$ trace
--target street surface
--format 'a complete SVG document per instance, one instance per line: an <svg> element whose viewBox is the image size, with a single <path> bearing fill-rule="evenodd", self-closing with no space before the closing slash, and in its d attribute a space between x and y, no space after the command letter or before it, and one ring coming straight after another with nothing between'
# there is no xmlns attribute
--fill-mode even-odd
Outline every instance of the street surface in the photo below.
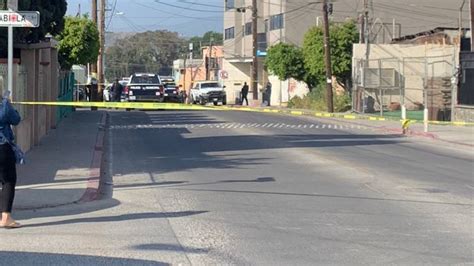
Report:
<svg viewBox="0 0 474 266"><path fill-rule="evenodd" d="M473 152L471 147L462 148L444 147L435 141L418 143L414 139L376 132L365 127L336 121L258 113L234 112L110 111L106 169L110 178L104 199L88 203L17 212L17 218L26 226L18 230L3 230L0 234L0 264L31 265L64 265L69 264L158 265L162 264L185 265L305 265L328 264L473 264L474 237L473 200Z"/></svg>

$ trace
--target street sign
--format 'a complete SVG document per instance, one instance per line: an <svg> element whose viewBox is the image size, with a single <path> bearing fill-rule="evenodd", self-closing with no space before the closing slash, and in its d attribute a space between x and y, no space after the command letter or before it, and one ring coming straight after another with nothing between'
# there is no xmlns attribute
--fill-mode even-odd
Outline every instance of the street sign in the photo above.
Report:
<svg viewBox="0 0 474 266"><path fill-rule="evenodd" d="M0 27L7 27L8 29L8 89L11 98L13 99L13 27L39 27L40 21L40 13L37 11L13 11L18 5L18 0L9 0L7 4L11 10L7 11L0 11Z"/></svg>
<svg viewBox="0 0 474 266"><path fill-rule="evenodd" d="M40 23L40 13L36 11L0 11L0 27L39 27Z"/></svg>
<svg viewBox="0 0 474 266"><path fill-rule="evenodd" d="M257 50L257 57L263 57L267 56L267 52L265 51Z"/></svg>

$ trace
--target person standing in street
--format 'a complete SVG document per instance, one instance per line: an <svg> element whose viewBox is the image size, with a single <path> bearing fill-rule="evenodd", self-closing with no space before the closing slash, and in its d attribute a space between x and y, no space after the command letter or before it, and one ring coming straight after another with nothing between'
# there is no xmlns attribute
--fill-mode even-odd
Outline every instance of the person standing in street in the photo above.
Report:
<svg viewBox="0 0 474 266"><path fill-rule="evenodd" d="M118 102L122 101L121 100L121 96L123 91L123 86L119 83L119 79L116 79L111 88L111 89L113 96L113 101Z"/></svg>
<svg viewBox="0 0 474 266"><path fill-rule="evenodd" d="M2 95L0 106L0 182L2 186L0 194L0 206L1 216L0 227L10 229L22 227L21 225L13 219L11 215L13 203L15 195L15 190L17 178L16 167L16 157L13 150L14 136L11 126L20 124L21 118L17 111L14 109L7 96L3 94L0 87L0 95Z"/></svg>
<svg viewBox="0 0 474 266"><path fill-rule="evenodd" d="M243 106L244 99L246 102L247 107L249 105L248 101L248 97L249 87L245 81L244 84L241 90L241 103Z"/></svg>
<svg viewBox="0 0 474 266"><path fill-rule="evenodd" d="M267 106L269 106L271 105L271 96L272 84L269 82L268 81L264 92L264 98L263 96L264 103L266 100Z"/></svg>

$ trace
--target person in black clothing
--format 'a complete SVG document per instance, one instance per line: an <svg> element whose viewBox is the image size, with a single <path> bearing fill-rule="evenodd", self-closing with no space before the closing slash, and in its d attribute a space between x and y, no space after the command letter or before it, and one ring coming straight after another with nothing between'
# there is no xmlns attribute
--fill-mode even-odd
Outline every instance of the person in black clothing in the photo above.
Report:
<svg viewBox="0 0 474 266"><path fill-rule="evenodd" d="M113 97L113 101L118 102L122 101L121 100L121 96L123 91L123 86L120 84L118 79L116 79L111 88L112 93Z"/></svg>
<svg viewBox="0 0 474 266"><path fill-rule="evenodd" d="M266 88L264 92L263 101L267 103L267 106L270 106L271 104L271 96L272 84L269 82L267 82Z"/></svg>
<svg viewBox="0 0 474 266"><path fill-rule="evenodd" d="M0 183L2 187L0 191L0 206L1 216L0 227L9 229L22 227L21 225L13 219L11 215L13 203L15 195L15 188L17 180L16 166L15 165L16 161L15 154L12 147L14 140L14 135L11 126L20 124L21 117L11 104L9 99L4 97L0 96L0 175ZM0 89L0 95L1 93L1 87Z"/></svg>
<svg viewBox="0 0 474 266"><path fill-rule="evenodd" d="M241 90L242 100L241 98L241 103L243 106L243 102L245 99L247 107L249 105L248 101L248 97L249 87L245 81L244 84L244 85Z"/></svg>

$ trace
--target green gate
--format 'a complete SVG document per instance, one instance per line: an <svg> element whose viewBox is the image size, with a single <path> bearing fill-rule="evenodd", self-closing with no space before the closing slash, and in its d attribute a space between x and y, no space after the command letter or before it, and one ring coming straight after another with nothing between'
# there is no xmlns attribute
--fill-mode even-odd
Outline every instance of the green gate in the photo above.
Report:
<svg viewBox="0 0 474 266"><path fill-rule="evenodd" d="M70 72L62 72L60 75L58 91L58 95L57 102L73 102L73 96L75 84L75 78L74 74L71 70ZM57 124L64 118L74 111L73 107L57 107Z"/></svg>

